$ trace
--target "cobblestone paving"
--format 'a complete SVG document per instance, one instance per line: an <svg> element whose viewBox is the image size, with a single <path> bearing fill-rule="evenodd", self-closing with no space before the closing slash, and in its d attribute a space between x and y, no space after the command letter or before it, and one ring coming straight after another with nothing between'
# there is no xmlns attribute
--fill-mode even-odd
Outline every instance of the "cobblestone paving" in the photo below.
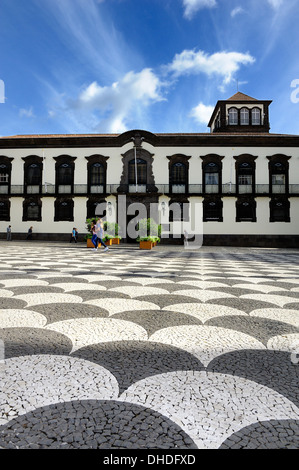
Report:
<svg viewBox="0 0 299 470"><path fill-rule="evenodd" d="M39 448L158 449L260 449L299 448L299 394L298 387L299 365L299 250L276 250L203 247L194 251L171 247L158 247L149 252L122 245L95 253L83 245L1 242L0 247L0 410L0 447L7 449Z"/></svg>

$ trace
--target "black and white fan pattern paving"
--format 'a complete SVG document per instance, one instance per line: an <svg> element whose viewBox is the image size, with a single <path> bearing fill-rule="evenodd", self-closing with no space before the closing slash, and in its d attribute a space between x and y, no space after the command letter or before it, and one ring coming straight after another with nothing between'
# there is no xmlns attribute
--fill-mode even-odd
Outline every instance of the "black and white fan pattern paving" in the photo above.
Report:
<svg viewBox="0 0 299 470"><path fill-rule="evenodd" d="M283 250L204 249L195 251L171 248L149 252L118 247L107 253L94 253L82 246L16 245L11 252L4 242L0 247L0 343L3 359L0 363L1 392L0 409L0 448L187 448L191 449L244 448L299 448L299 396L298 387L299 365L299 252Z"/></svg>

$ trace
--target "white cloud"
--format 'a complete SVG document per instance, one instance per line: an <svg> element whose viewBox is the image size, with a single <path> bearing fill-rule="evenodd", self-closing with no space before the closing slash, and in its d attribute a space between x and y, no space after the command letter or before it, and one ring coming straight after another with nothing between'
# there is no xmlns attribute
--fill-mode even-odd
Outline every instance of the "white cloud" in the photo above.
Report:
<svg viewBox="0 0 299 470"><path fill-rule="evenodd" d="M244 13L244 9L241 7L239 6L235 8L231 11L231 17L234 17L239 14Z"/></svg>
<svg viewBox="0 0 299 470"><path fill-rule="evenodd" d="M173 73L177 77L186 74L196 74L203 73L209 75L209 76L215 74L223 77L224 84L228 84L232 79L235 72L238 71L241 65L250 65L256 60L248 53L245 54L237 52L219 52L209 55L203 51L185 50L181 54L176 54L172 63L168 67L168 71Z"/></svg>
<svg viewBox="0 0 299 470"><path fill-rule="evenodd" d="M22 117L26 117L31 118L29 117L34 117L33 109L32 106L28 109L22 108L19 110L19 116Z"/></svg>
<svg viewBox="0 0 299 470"><path fill-rule="evenodd" d="M271 6L275 9L277 9L283 4L284 0L268 0L268 2L270 5Z"/></svg>
<svg viewBox="0 0 299 470"><path fill-rule="evenodd" d="M95 118L98 122L98 127L108 132L117 133L127 131L127 124L132 117L135 118L142 113L147 106L163 99L160 93L160 89L162 85L159 79L151 70L147 68L138 73L133 72L129 72L120 80L114 83L110 86L100 86L96 81L92 83L83 90L77 100L72 102L70 100L67 105L69 110L82 112L95 112Z"/></svg>
<svg viewBox="0 0 299 470"><path fill-rule="evenodd" d="M201 101L197 106L192 109L190 113L190 117L193 117L198 124L203 124L207 125L214 109L214 106L212 106L204 105Z"/></svg>
<svg viewBox="0 0 299 470"><path fill-rule="evenodd" d="M216 0L183 0L183 5L185 9L184 11L184 15L187 19L191 19L198 10L205 8L212 8L216 6L217 4Z"/></svg>

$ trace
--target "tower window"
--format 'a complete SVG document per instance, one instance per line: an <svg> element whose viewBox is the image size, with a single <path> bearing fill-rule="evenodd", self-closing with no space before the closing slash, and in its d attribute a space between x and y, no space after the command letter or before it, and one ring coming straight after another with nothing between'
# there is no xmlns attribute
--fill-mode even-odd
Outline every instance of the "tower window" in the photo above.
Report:
<svg viewBox="0 0 299 470"><path fill-rule="evenodd" d="M238 112L236 108L230 108L228 112L228 121L229 125L238 125Z"/></svg>
<svg viewBox="0 0 299 470"><path fill-rule="evenodd" d="M260 125L261 123L261 113L260 109L256 108L253 108L252 111L252 125Z"/></svg>
<svg viewBox="0 0 299 470"><path fill-rule="evenodd" d="M249 110L246 108L242 108L240 112L240 121L241 125L249 125Z"/></svg>

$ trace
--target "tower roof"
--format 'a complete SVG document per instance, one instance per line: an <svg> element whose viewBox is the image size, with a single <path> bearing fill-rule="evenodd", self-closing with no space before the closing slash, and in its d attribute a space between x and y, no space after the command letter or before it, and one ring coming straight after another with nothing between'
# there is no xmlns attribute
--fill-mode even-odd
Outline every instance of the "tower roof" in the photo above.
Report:
<svg viewBox="0 0 299 470"><path fill-rule="evenodd" d="M239 92L238 92L235 94L226 101L258 101L258 100L247 95L243 93Z"/></svg>

